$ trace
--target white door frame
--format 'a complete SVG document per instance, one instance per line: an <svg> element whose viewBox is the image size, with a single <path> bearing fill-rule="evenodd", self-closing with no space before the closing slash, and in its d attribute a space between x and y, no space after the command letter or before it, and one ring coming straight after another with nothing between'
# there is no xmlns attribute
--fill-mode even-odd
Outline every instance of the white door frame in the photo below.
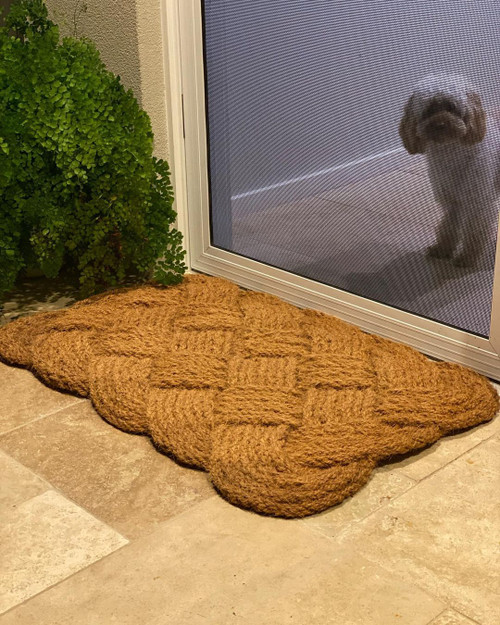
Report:
<svg viewBox="0 0 500 625"><path fill-rule="evenodd" d="M162 10L167 94L166 101L170 143L170 156L178 217L178 226L184 235L190 269L224 277L244 287L275 294L287 301L302 307L312 308L332 314L365 330L412 346L430 356L466 365L496 380L500 379L500 224L497 248L490 340L469 333L290 273L212 246L210 240L207 137L205 107L205 86L201 0L163 0Z"/></svg>

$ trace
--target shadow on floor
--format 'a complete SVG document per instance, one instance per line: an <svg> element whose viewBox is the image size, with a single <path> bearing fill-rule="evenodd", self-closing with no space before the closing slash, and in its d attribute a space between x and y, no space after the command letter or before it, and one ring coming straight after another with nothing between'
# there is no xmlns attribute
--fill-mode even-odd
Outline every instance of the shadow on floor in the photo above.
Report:
<svg viewBox="0 0 500 625"><path fill-rule="evenodd" d="M454 326L487 336L489 332L493 278L493 269L486 264L475 269L457 267L447 260L429 258L424 250L405 252L389 249L389 245L359 242L355 249L295 268L295 273L330 284L354 294Z"/></svg>

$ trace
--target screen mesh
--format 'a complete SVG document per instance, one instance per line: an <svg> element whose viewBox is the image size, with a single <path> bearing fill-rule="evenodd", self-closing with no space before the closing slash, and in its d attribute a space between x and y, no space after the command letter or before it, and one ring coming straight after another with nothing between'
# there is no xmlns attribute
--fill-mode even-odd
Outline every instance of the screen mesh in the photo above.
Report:
<svg viewBox="0 0 500 625"><path fill-rule="evenodd" d="M206 0L203 6L210 177L212 244L248 257L344 290L484 336L489 334L498 202L493 196L500 185L500 143L495 126L495 109L500 109L500 1L371 0ZM414 98L417 133L425 146L421 153L409 155L398 130L405 106L420 80L438 74ZM471 112L462 95L476 93L487 116L486 136L470 139ZM440 248L432 253L427 250L436 242L441 223Z"/></svg>

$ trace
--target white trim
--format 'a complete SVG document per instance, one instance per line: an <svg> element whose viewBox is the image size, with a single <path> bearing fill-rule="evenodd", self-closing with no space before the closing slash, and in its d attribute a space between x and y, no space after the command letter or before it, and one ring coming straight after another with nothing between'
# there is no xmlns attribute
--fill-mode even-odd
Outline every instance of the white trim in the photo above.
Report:
<svg viewBox="0 0 500 625"><path fill-rule="evenodd" d="M189 270L191 267L189 233L189 217L187 203L187 175L186 177L183 107L181 37L180 33L179 0L161 0L161 25L163 44L163 65L165 78L164 82L166 91L165 95L166 115L168 129L169 151L172 182L174 190L174 209L177 213L176 226L183 236L186 253L185 261Z"/></svg>
<svg viewBox="0 0 500 625"><path fill-rule="evenodd" d="M164 0L170 4L177 4L182 62L185 123L185 168L189 221L189 241L192 269L225 277L242 286L275 294L296 305L318 309L335 315L368 331L412 346L431 356L463 364L500 381L500 358L494 345L500 348L500 270L496 272L492 324L492 341L358 296L214 247L210 245L207 145L206 136L201 8L201 0ZM500 267L500 236L497 251L497 267Z"/></svg>
<svg viewBox="0 0 500 625"><path fill-rule="evenodd" d="M500 355L500 214L499 219L497 238L497 242L495 262L495 268L493 289L492 298L492 308L490 328L490 341L495 351Z"/></svg>

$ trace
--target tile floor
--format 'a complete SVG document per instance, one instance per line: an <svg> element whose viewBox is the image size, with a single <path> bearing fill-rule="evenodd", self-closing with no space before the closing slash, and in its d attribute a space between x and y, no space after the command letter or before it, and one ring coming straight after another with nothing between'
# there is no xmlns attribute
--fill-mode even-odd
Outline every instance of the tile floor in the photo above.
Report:
<svg viewBox="0 0 500 625"><path fill-rule="evenodd" d="M3 477L1 494L2 516L0 625L41 625L238 625L497 625L500 621L500 419L445 439L417 455L379 468L365 487L351 499L325 513L302 520L289 521L262 517L233 507L215 494L203 473L182 467L155 451L147 438L123 433L101 420L88 401L47 389L27 371L0 365L0 463ZM7 308L6 317L63 305L72 299L26 303L14 298Z"/></svg>

